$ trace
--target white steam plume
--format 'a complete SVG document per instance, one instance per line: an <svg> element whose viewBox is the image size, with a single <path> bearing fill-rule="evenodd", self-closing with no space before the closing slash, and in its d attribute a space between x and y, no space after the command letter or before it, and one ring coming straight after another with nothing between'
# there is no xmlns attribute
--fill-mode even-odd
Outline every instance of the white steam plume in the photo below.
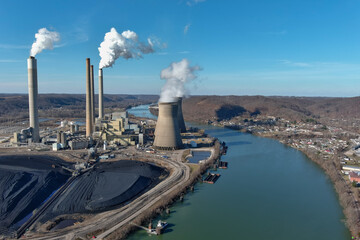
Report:
<svg viewBox="0 0 360 240"><path fill-rule="evenodd" d="M98 49L101 58L99 68L104 68L111 67L120 56L125 59L134 58L141 58L143 54L147 54L155 52L155 43L158 44L148 37L147 43L140 42L138 39L138 35L134 32L129 30L125 31L120 34L117 32L115 28L111 28L110 32L106 33L103 41Z"/></svg>
<svg viewBox="0 0 360 240"><path fill-rule="evenodd" d="M171 63L169 67L166 68L161 71L161 79L167 80L162 89L159 102L175 102L177 97L182 97L186 95L187 91L185 85L193 80L197 78L195 72L202 69L198 66L190 66L188 59L184 59L179 62L175 62Z"/></svg>
<svg viewBox="0 0 360 240"><path fill-rule="evenodd" d="M39 32L35 34L36 41L32 44L32 47L30 53L31 56L34 56L39 53L43 51L41 50L48 49L53 49L54 47L54 42L58 42L60 39L60 35L59 33L54 31L50 31L45 28L42 28L37 31Z"/></svg>

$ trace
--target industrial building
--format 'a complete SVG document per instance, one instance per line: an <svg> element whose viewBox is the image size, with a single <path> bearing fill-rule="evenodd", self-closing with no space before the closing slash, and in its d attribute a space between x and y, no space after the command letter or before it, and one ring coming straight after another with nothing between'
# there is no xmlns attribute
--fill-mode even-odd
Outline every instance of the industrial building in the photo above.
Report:
<svg viewBox="0 0 360 240"><path fill-rule="evenodd" d="M102 120L101 122L103 134L102 135L102 139L107 141L111 143L118 143L122 145L136 145L138 142L140 130L139 126L136 124L129 123L128 112L115 112L110 115L109 120Z"/></svg>

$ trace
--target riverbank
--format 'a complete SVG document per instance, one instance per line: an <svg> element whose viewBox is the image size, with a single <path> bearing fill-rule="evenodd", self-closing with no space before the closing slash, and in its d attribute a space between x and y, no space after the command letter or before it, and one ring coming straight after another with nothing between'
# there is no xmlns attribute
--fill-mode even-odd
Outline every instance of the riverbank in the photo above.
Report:
<svg viewBox="0 0 360 240"><path fill-rule="evenodd" d="M300 151L306 155L310 160L317 164L320 168L324 170L325 174L329 177L338 196L338 199L343 210L343 212L346 218L346 225L350 231L354 239L360 239L360 210L358 201L353 190L354 190L346 180L341 173L341 166L336 155L330 158L323 158L316 152L312 151L302 148L298 148L293 145L284 143L279 136L267 134L265 135L257 133L251 133L256 136L269 138L277 140L286 145ZM357 194L360 194L360 191L358 190Z"/></svg>
<svg viewBox="0 0 360 240"><path fill-rule="evenodd" d="M165 196L163 196L161 200L157 202L148 209L143 213L137 217L130 223L128 223L123 227L117 230L112 234L105 239L111 240L120 239L124 239L130 234L138 229L137 225L145 225L147 226L150 221L157 216L167 209L168 209L177 201L183 198L186 193L192 189L195 184L199 181L207 169L209 169L220 156L220 143L217 139L213 147L213 153L209 160L195 168L190 168L191 170L189 179L179 188L175 189ZM182 151L180 151L179 156L182 156Z"/></svg>

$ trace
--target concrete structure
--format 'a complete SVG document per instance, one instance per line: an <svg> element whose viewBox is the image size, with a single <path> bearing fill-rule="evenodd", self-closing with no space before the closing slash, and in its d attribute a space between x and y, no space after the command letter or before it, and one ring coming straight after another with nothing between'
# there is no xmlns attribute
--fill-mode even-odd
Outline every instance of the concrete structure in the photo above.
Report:
<svg viewBox="0 0 360 240"><path fill-rule="evenodd" d="M90 87L91 93L91 117L92 121L93 131L94 133L95 123L95 105L94 98L95 100L94 87L94 68L92 64L90 67L90 79L91 83Z"/></svg>
<svg viewBox="0 0 360 240"><path fill-rule="evenodd" d="M75 126L75 133L79 132L79 125L77 124L73 125Z"/></svg>
<svg viewBox="0 0 360 240"><path fill-rule="evenodd" d="M60 145L61 141L61 133L63 132L60 131L58 132L57 133L57 143L59 143Z"/></svg>
<svg viewBox="0 0 360 240"><path fill-rule="evenodd" d="M92 136L93 130L92 120L91 109L92 105L91 104L91 88L90 69L90 59L88 58L86 58L86 137L88 137Z"/></svg>
<svg viewBox="0 0 360 240"><path fill-rule="evenodd" d="M111 118L112 120L116 120L122 118L127 120L128 118L128 112L126 111L122 112L114 112L111 114Z"/></svg>
<svg viewBox="0 0 360 240"><path fill-rule="evenodd" d="M74 124L70 124L70 133L73 134L75 133L75 125Z"/></svg>
<svg viewBox="0 0 360 240"><path fill-rule="evenodd" d="M29 118L30 126L32 129L32 141L37 143L40 142L39 130L38 111L38 91L37 70L37 62L35 58L36 57L30 56L28 60L27 59L28 69L28 80L29 102Z"/></svg>
<svg viewBox="0 0 360 240"><path fill-rule="evenodd" d="M70 141L69 142L69 146L71 149L72 150L84 149L88 147L89 143L89 141L85 138L77 138L79 139L74 139Z"/></svg>
<svg viewBox="0 0 360 240"><path fill-rule="evenodd" d="M62 146L58 143L53 143L52 145L52 149L53 151L57 151L60 150L60 146Z"/></svg>
<svg viewBox="0 0 360 240"><path fill-rule="evenodd" d="M178 122L180 130L181 134L182 133L186 132L186 128L183 116L182 107L182 97L178 97L177 100L178 98L177 104L178 102L178 115L177 113Z"/></svg>
<svg viewBox="0 0 360 240"><path fill-rule="evenodd" d="M67 136L65 132L61 132L61 143L63 148L67 148L67 139L66 138Z"/></svg>
<svg viewBox="0 0 360 240"><path fill-rule="evenodd" d="M105 142L105 140L109 142L119 143L122 145L135 145L138 139L138 135L139 129L137 125L135 124L128 124L128 119L126 118L117 118L117 119L109 121L103 123L104 131L102 138Z"/></svg>
<svg viewBox="0 0 360 240"><path fill-rule="evenodd" d="M144 134L142 133L140 133L138 139L139 137L138 144L142 146L144 145Z"/></svg>
<svg viewBox="0 0 360 240"><path fill-rule="evenodd" d="M13 138L13 143L18 143L20 139L20 134L16 132L15 131Z"/></svg>
<svg viewBox="0 0 360 240"><path fill-rule="evenodd" d="M154 147L158 149L168 150L172 150L179 149L183 147L178 120L178 106L177 102L171 102L169 103L159 103L159 113L155 131Z"/></svg>
<svg viewBox="0 0 360 240"><path fill-rule="evenodd" d="M103 70L101 69L99 69L99 119L103 119L104 117L103 99Z"/></svg>

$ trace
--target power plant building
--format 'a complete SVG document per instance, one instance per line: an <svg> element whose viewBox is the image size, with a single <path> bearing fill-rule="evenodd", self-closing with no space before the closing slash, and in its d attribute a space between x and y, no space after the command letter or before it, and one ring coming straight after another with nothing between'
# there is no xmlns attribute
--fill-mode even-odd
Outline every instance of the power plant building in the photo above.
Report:
<svg viewBox="0 0 360 240"><path fill-rule="evenodd" d="M127 112L114 112L110 121L103 121L103 126L104 132L102 136L103 141L118 143L122 145L134 145L138 142L139 134L140 130L138 125L129 123L128 116Z"/></svg>
<svg viewBox="0 0 360 240"><path fill-rule="evenodd" d="M154 144L153 144L155 148L163 150L174 150L182 148L183 146L182 140L180 132L178 117L178 102L170 102L168 103L159 103L159 111L158 118L154 135L155 135Z"/></svg>

